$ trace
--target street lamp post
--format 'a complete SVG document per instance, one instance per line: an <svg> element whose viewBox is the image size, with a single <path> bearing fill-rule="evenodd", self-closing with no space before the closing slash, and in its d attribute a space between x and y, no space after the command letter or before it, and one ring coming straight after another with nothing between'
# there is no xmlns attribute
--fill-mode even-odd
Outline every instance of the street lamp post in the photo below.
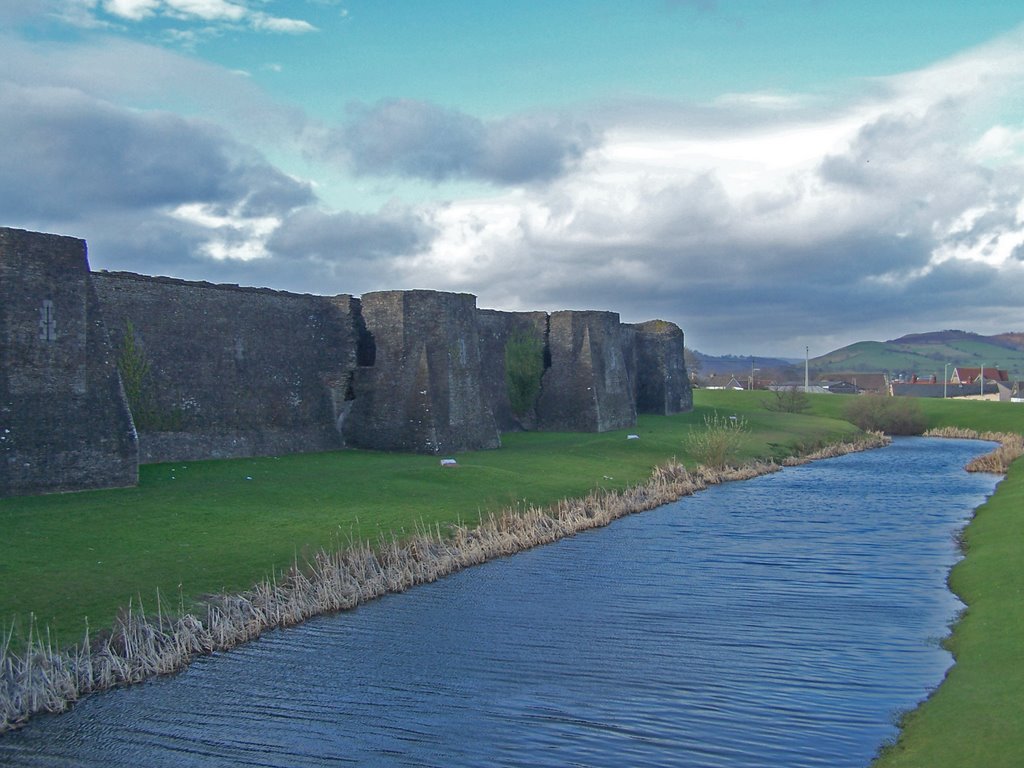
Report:
<svg viewBox="0 0 1024 768"><path fill-rule="evenodd" d="M804 391L805 393L809 392L809 346L805 346L805 374Z"/></svg>
<svg viewBox="0 0 1024 768"><path fill-rule="evenodd" d="M947 362L944 369L944 376L943 399L947 399L947 387L949 379L948 375L948 371L949 363Z"/></svg>

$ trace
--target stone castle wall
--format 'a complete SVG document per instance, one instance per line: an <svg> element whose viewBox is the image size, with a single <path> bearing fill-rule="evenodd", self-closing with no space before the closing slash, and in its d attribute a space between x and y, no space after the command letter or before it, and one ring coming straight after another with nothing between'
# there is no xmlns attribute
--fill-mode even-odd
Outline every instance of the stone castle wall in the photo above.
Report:
<svg viewBox="0 0 1024 768"><path fill-rule="evenodd" d="M363 295L316 296L121 273L89 273L82 240L0 228L0 457L0 496L133 484L138 463L330 450L348 446L439 454L498 447L501 432L515 430L603 431L634 426L637 412L670 414L693 407L683 359L683 333L664 320L627 326L612 312L504 312L478 309L473 295L425 291L383 291ZM146 370L139 386L118 375L117 362L130 358ZM527 366L510 355L512 349L526 350ZM510 396L510 380L517 389L516 408Z"/></svg>
<svg viewBox="0 0 1024 768"><path fill-rule="evenodd" d="M0 496L132 485L137 481L138 451L132 420L121 387L113 352L108 340L98 298L90 280L85 241L0 228Z"/></svg>
<svg viewBox="0 0 1024 768"><path fill-rule="evenodd" d="M688 411L693 407L691 386L683 355L684 337L682 330L673 323L659 320L653 320L648 322L626 326L634 335L635 400L638 413L660 414L664 415Z"/></svg>
<svg viewBox="0 0 1024 768"><path fill-rule="evenodd" d="M335 424L355 362L357 341L354 327L355 301L348 295L325 297L149 277L132 274L100 272L93 276L115 350L122 349L129 326L150 370L143 384L136 420L143 462L258 455L337 449L343 445Z"/></svg>
<svg viewBox="0 0 1024 768"><path fill-rule="evenodd" d="M362 320L375 354L355 370L354 390L349 413L345 416L343 430L347 444L363 448L438 453L495 448L501 443L492 411L483 394L481 358L475 297L470 295L429 291L389 291L364 294L361 300Z"/></svg>
<svg viewBox="0 0 1024 768"><path fill-rule="evenodd" d="M551 431L589 431L600 432L632 426L636 421L636 410L624 347L624 340L618 314L608 312L562 311L552 313L549 320L548 343L550 366L544 373L537 410L539 423Z"/></svg>
<svg viewBox="0 0 1024 768"><path fill-rule="evenodd" d="M504 312L492 310L479 310L477 317L479 328L478 336L480 343L482 372L481 379L484 396L494 416L498 428L501 432L543 429L537 420L536 401L516 414L513 408L507 384L506 351L508 344L530 339L539 351L541 371L550 363L545 354L548 332L548 314L543 312ZM536 385L539 393L540 379Z"/></svg>

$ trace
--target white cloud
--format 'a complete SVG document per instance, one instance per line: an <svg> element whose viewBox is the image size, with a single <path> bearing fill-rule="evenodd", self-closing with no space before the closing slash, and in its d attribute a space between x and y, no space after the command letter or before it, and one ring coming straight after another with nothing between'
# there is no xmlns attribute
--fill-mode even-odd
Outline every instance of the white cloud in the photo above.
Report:
<svg viewBox="0 0 1024 768"><path fill-rule="evenodd" d="M247 24L258 31L292 34L310 32L317 29L307 21L272 16L262 11L254 10L244 3L227 0L102 0L101 8L108 14L125 21L137 22L159 16L185 21L197 21L207 23Z"/></svg>
<svg viewBox="0 0 1024 768"><path fill-rule="evenodd" d="M132 21L139 21L153 15L161 5L161 0L103 0L102 7L108 13Z"/></svg>
<svg viewBox="0 0 1024 768"><path fill-rule="evenodd" d="M306 21L286 18L273 17L262 13L256 13L251 16L253 26L256 30L292 34L304 33L315 31L316 27Z"/></svg>

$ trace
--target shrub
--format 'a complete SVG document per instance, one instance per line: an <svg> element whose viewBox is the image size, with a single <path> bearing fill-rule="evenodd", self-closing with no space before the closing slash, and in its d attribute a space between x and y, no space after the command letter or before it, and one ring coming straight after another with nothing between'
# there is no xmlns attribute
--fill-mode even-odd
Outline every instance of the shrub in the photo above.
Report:
<svg viewBox="0 0 1024 768"><path fill-rule="evenodd" d="M802 413L810 409L810 401L807 393L797 386L792 386L774 391L773 396L765 400L764 407L771 411L791 413Z"/></svg>
<svg viewBox="0 0 1024 768"><path fill-rule="evenodd" d="M844 417L861 429L867 431L879 431L891 435L921 435L927 426L925 418L918 403L911 399L868 394L855 397L844 409Z"/></svg>
<svg viewBox="0 0 1024 768"><path fill-rule="evenodd" d="M145 392L145 387L149 374L149 362L143 349L137 342L133 323L128 319L126 325L117 363L126 397L133 415L141 414L143 410L143 400Z"/></svg>
<svg viewBox="0 0 1024 768"><path fill-rule="evenodd" d="M505 371L507 388L513 413L518 416L524 416L533 408L540 390L540 384L544 369L544 354L542 341L528 331L516 331L508 340L505 347Z"/></svg>
<svg viewBox="0 0 1024 768"><path fill-rule="evenodd" d="M721 417L716 411L713 416L704 416L704 429L690 432L686 441L687 452L699 463L709 468L716 469L724 468L734 461L744 441L744 436L747 431L747 423L744 417Z"/></svg>
<svg viewBox="0 0 1024 768"><path fill-rule="evenodd" d="M167 431L175 431L182 427L184 413L180 408L162 409L157 406L153 390L150 365L145 351L138 341L133 323L127 319L124 334L117 361L117 365L125 394L136 428L140 430Z"/></svg>

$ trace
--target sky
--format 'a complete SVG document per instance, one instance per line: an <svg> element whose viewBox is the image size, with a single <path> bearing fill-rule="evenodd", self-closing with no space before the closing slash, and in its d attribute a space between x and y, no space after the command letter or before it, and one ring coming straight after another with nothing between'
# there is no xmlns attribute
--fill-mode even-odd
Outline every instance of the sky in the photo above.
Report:
<svg viewBox="0 0 1024 768"><path fill-rule="evenodd" d="M92 267L329 295L416 288L474 293L480 307L510 310L600 309L618 312L625 323L664 318L683 328L688 346L712 354L815 356L855 341L952 328L990 334L1024 329L1024 6L999 0L644 0L622 1L370 0L0 0L0 225L85 238Z"/></svg>

